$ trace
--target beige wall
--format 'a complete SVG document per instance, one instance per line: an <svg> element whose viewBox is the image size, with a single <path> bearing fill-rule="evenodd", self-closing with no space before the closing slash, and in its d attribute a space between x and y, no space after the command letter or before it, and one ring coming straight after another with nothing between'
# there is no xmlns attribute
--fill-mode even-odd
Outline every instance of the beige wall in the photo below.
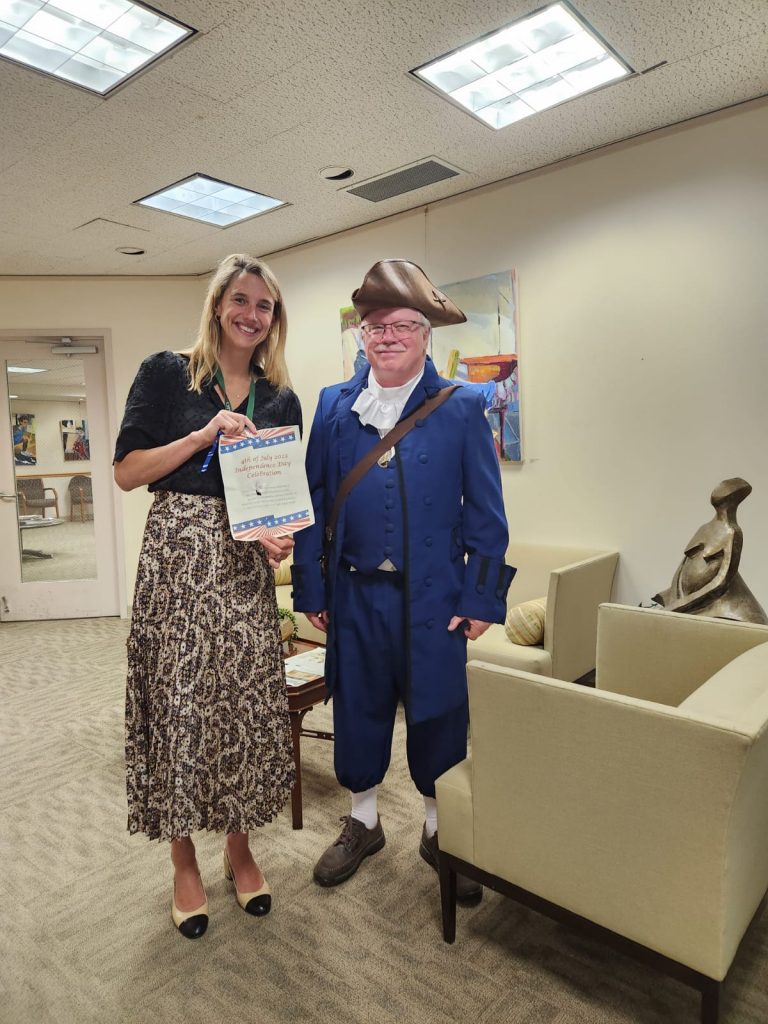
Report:
<svg viewBox="0 0 768 1024"><path fill-rule="evenodd" d="M335 382L341 375L338 311L374 260L395 255L416 260L440 284L515 267L519 277L524 464L502 470L511 531L518 540L615 547L622 553L617 599L634 604L668 585L685 543L710 514L709 492L724 477L742 475L756 487L739 512L746 539L741 572L764 605L768 605L768 414L763 396L768 380L768 307L764 280L768 254L768 102L759 101L733 111L703 119L537 173L270 257L285 291L290 320L289 364L309 422L319 386ZM180 279L67 281L0 280L0 328L80 325L111 328L113 352L112 386L120 409L139 360L148 352L187 345L198 315L206 282ZM125 499L128 585L132 585L146 498L132 494ZM254 221L254 249L258 249L258 221Z"/></svg>
<svg viewBox="0 0 768 1024"><path fill-rule="evenodd" d="M294 379L309 418L318 386L340 378L338 311L374 260L398 255L422 264L437 284L516 267L519 276L521 381L524 464L502 469L510 529L518 540L617 548L621 553L617 600L637 604L668 585L684 548L697 527L712 516L709 493L722 478L740 475L755 488L738 513L746 535L741 574L768 609L768 308L765 269L768 264L768 103L762 101L608 150L271 258L290 306Z"/></svg>

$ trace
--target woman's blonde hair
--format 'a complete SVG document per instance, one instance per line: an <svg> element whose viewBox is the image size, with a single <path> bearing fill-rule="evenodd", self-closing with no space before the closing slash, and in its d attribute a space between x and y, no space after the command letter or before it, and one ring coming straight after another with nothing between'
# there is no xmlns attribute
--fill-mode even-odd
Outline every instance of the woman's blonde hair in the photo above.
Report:
<svg viewBox="0 0 768 1024"><path fill-rule="evenodd" d="M266 264L253 257L243 254L233 254L224 258L219 264L210 283L204 304L196 340L189 354L189 390L200 392L205 384L213 378L218 364L221 340L221 329L216 310L224 293L234 278L242 272L255 274L264 281L274 301L273 321L267 337L254 349L253 368L260 367L269 381L278 388L288 387L290 383L285 357L285 348L287 336L287 317L280 288L275 277Z"/></svg>

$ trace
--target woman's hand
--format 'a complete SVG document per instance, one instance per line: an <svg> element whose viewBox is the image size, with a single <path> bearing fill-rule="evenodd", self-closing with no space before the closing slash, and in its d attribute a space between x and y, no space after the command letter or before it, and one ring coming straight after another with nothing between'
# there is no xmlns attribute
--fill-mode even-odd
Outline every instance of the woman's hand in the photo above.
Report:
<svg viewBox="0 0 768 1024"><path fill-rule="evenodd" d="M282 561L289 556L294 546L294 542L293 538L288 536L278 537L268 537L258 538L258 542L264 547L268 555L269 564L274 568L277 569Z"/></svg>
<svg viewBox="0 0 768 1024"><path fill-rule="evenodd" d="M204 428L195 432L199 441L199 447L203 448L211 445L219 434L237 435L248 431L255 433L257 429L251 420L245 415L224 409L219 411L208 423Z"/></svg>

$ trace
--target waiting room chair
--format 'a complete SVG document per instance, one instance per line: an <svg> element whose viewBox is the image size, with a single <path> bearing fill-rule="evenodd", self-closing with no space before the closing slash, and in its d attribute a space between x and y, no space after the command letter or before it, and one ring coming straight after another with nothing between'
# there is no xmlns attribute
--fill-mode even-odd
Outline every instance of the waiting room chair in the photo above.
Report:
<svg viewBox="0 0 768 1024"><path fill-rule="evenodd" d="M54 487L45 487L41 478L17 478L17 493L19 501L19 514L24 515L45 515L45 508L54 508L56 518L59 518L58 495Z"/></svg>
<svg viewBox="0 0 768 1024"><path fill-rule="evenodd" d="M590 673L595 667L598 606L610 600L618 556L618 552L538 544L512 544L507 549L506 561L518 570L509 589L507 625L493 624L480 638L469 645L469 655L472 659L572 681ZM526 638L526 643L512 641L508 635L511 619L517 607L540 598L545 599L538 608L526 605L537 615L538 636Z"/></svg>
<svg viewBox="0 0 768 1024"><path fill-rule="evenodd" d="M70 502L70 521L74 521L76 511L81 522L93 519L93 502L91 477L83 475L75 475L70 480L68 487ZM88 506L91 508L88 513Z"/></svg>
<svg viewBox="0 0 768 1024"><path fill-rule="evenodd" d="M460 872L550 916L583 927L698 989L702 995L701 1024L718 1024L720 989L751 919L761 907L768 885L768 626L615 605L603 605L599 617L596 689L475 661L468 666L472 743L471 756L437 779L437 793L443 935L448 943L455 938L455 872Z"/></svg>

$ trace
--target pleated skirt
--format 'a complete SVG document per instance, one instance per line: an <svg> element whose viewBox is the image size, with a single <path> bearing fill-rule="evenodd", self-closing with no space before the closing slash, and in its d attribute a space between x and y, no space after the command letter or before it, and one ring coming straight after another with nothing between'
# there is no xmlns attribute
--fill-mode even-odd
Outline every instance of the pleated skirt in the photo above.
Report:
<svg viewBox="0 0 768 1024"><path fill-rule="evenodd" d="M137 577L128 650L126 709L126 769L129 831L165 840L187 836L200 829L222 832L245 832L273 820L285 804L294 780L294 763L273 574L262 545L232 540L223 499L156 491L146 525Z"/></svg>

